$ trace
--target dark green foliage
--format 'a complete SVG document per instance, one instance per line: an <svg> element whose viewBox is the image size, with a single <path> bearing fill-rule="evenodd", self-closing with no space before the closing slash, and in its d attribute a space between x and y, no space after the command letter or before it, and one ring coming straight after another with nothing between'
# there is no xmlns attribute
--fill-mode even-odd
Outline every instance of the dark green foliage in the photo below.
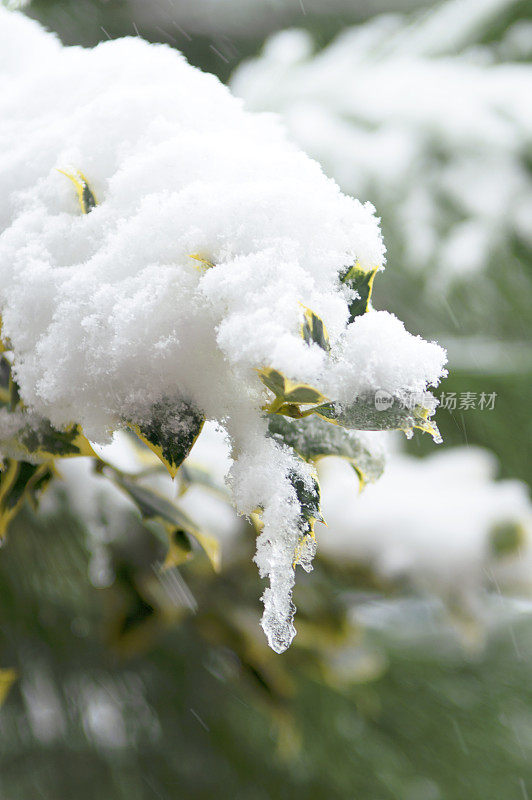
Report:
<svg viewBox="0 0 532 800"><path fill-rule="evenodd" d="M483 654L468 660L447 635L426 633L417 646L403 644L388 633L368 636L365 646L386 654L385 667L373 681L339 691L303 671L301 651L293 649L283 656L297 691L278 706L299 732L299 746L281 756L268 712L257 697L272 697L265 670L247 665L231 646L230 628L223 644L202 637L200 630L209 626L208 610L214 596L186 573L200 601L199 614L188 623L161 633L142 654L120 659L104 645L100 632L112 607L113 587L100 590L101 605L93 603L94 589L87 580L87 560L83 532L74 519L59 516L46 523L25 513L0 560L0 623L3 665L13 665L21 672L0 713L0 769L2 793L12 800L73 798L91 800L96 794L109 800L219 800L221 785L225 796L253 800L350 800L354 798L476 800L522 800L524 791L532 792L532 770L528 756L527 721L532 702L527 670L532 651L532 631L525 621L513 631L506 626ZM125 741L119 725L113 740L97 737L98 725L89 723L87 700L92 697L103 708L118 709L126 732ZM231 596L253 596L255 580L250 572L217 577L213 590L226 610ZM320 594L326 599L326 574L318 563L311 582L302 581L297 601L305 615L306 595L318 581ZM142 597L134 608L133 593L124 626L139 625L153 616ZM137 580L134 567L117 551L114 558L118 580ZM48 700L48 718L40 729L30 711L37 698ZM28 572L28 558L35 566Z"/></svg>

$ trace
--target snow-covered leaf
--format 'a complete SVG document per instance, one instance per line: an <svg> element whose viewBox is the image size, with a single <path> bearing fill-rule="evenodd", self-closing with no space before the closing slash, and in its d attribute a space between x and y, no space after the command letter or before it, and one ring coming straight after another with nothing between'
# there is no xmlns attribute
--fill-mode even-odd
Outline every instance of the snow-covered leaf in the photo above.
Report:
<svg viewBox="0 0 532 800"><path fill-rule="evenodd" d="M312 475L310 482L303 480L299 474L295 472L289 476L301 508L300 517L300 536L294 551L293 566L299 565L309 573L312 569L312 562L317 548L314 530L315 521L323 522L320 506L320 487L317 475Z"/></svg>
<svg viewBox="0 0 532 800"><path fill-rule="evenodd" d="M71 172L64 170L57 170L68 178L73 184L77 194L80 207L83 214L88 214L97 204L95 197L84 175L78 170Z"/></svg>
<svg viewBox="0 0 532 800"><path fill-rule="evenodd" d="M304 307L304 317L301 329L302 336L308 344L315 343L321 348L328 352L330 349L330 345L328 333L322 319L309 308Z"/></svg>
<svg viewBox="0 0 532 800"><path fill-rule="evenodd" d="M190 452L204 424L204 416L190 403L181 400L174 403L167 401L162 401L155 404L150 411L149 420L138 423L131 423L130 427L134 432L157 456L168 470L173 479L179 468Z"/></svg>
<svg viewBox="0 0 532 800"><path fill-rule="evenodd" d="M402 430L410 434L414 428L429 433L436 442L442 441L436 423L429 419L429 409L418 406L410 408L397 398L390 395L385 399L391 404L386 408L376 406L375 395L368 397L358 397L355 402L347 405L328 403L315 407L312 411L324 419L346 428L371 431Z"/></svg>
<svg viewBox="0 0 532 800"><path fill-rule="evenodd" d="M76 457L83 456L94 456L95 454L89 442L77 424L64 431L56 430L47 420L42 419L36 426L30 422L18 431L16 438L16 446L21 448L32 461L46 462L54 458Z"/></svg>
<svg viewBox="0 0 532 800"><path fill-rule="evenodd" d="M269 421L269 431L271 435L293 448L302 458L316 462L325 456L339 456L350 462L358 477L361 488L367 483L376 481L380 476L384 468L384 456L381 450L370 444L364 434L359 432L335 425L315 415L298 420L290 420L278 415L272 415Z"/></svg>

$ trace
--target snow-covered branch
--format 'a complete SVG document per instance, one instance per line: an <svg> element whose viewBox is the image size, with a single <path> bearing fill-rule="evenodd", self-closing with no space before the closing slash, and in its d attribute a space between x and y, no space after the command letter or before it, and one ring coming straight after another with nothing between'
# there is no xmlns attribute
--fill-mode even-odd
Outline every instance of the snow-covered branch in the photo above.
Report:
<svg viewBox="0 0 532 800"><path fill-rule="evenodd" d="M312 460L268 428L276 414L304 429L309 414L342 430L350 428L420 428L437 433L429 420L435 406L426 390L442 377L446 353L437 345L412 336L392 314L371 309L371 287L376 273L384 265L384 249L374 208L344 195L313 161L289 143L277 119L270 115L248 113L217 79L189 66L178 52L134 38L106 42L93 49L67 48L23 16L0 9L0 226L0 308L4 346L10 351L16 399L6 386L6 403L45 418L58 433L83 434L94 442L108 442L114 429L129 428L154 450L175 475L206 420L218 421L231 441L233 463L228 478L238 512L262 517L256 560L262 576L269 578L263 625L272 647L281 652L294 636L292 594L296 562L310 569L314 521L319 518L319 489ZM372 401L377 390L386 391L394 408L380 411ZM41 456L25 443L28 461ZM407 402L413 395L422 399L416 407Z"/></svg>

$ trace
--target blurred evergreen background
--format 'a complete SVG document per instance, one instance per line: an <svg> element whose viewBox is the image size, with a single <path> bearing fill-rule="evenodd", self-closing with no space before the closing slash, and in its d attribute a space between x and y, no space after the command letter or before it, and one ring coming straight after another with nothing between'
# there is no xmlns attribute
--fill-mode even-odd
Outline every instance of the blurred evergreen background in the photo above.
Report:
<svg viewBox="0 0 532 800"><path fill-rule="evenodd" d="M304 798L351 800L526 800L532 796L532 625L529 607L492 598L484 629L457 613L451 624L438 602L383 584L367 570L342 569L318 558L314 573L297 578L298 639L283 657L270 653L260 638L259 582L252 560L252 533L246 531L242 551L215 577L201 559L182 567L174 591L194 598L177 604L167 600L168 588L151 565L164 555L157 539L134 516L123 521L124 536L105 542L114 580L97 582L91 574L91 538L84 522L69 510L67 498L44 517L28 509L17 519L0 557L1 667L15 667L19 674L0 712L0 800L22 800L103 797L116 800L231 797L240 800ZM181 49L191 63L230 82L252 107L283 113L291 133L349 193L377 205L388 249L388 268L375 285L374 304L396 312L410 330L449 344L450 374L441 391L498 394L494 409L441 410L436 417L447 446L477 444L497 454L501 476L532 482L531 440L532 138L530 114L510 119L513 132L506 150L486 133L485 153L468 133L444 136L433 120L420 117L419 129L399 116L394 131L408 132L413 150L397 151L409 166L394 180L378 169L347 168L362 157L350 148L362 131L376 139L374 158L393 111L371 122L342 102L359 73L374 67L373 50L393 69L393 55L406 46L420 65L437 58L456 67L473 62L480 70L511 63L532 71L532 3L521 0L484 0L446 3L439 10L415 0L135 0L34 0L24 12L58 33L64 43L90 46L108 38L134 34ZM485 173L501 167L487 191L502 194L504 211L498 238L486 242L480 265L449 271L439 256L459 226L472 220L493 232L493 219L460 199L474 187L482 197ZM408 211L415 203L435 221L427 223L430 248L407 233ZM338 67L319 59L356 25L377 39L347 41ZM417 436L408 445L409 452L422 456L435 448L429 437ZM374 21L382 13L395 15L389 29ZM316 113L329 114L326 127L316 129ZM421 198L406 197L406 189L422 186ZM256 73L239 66L258 57ZM287 38L269 38L290 28Z"/></svg>

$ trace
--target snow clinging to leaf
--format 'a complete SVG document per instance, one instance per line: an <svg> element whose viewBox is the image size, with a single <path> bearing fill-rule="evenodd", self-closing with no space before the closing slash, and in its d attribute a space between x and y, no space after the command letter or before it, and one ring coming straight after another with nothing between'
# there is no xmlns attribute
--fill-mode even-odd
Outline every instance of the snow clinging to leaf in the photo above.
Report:
<svg viewBox="0 0 532 800"><path fill-rule="evenodd" d="M374 208L344 195L316 164L289 142L275 116L249 113L216 78L191 67L177 51L132 37L104 43L93 49L66 47L22 15L0 8L0 308L4 344L12 354L14 372L26 410L61 431L76 423L93 442L106 443L115 429L132 429L176 472L206 420L217 420L229 435L233 461L228 480L238 512L261 517L256 559L261 575L268 578L263 626L271 646L281 653L294 637L292 591L296 563L310 570L314 521L319 518L319 487L312 462L268 427L275 415L304 428L305 414L319 409L320 424L356 428L432 428L426 418L433 409L429 394L416 410L401 411L397 403L438 383L446 357L441 347L411 335L393 315L372 309L370 295L375 271L383 267L384 249ZM379 415L370 398L380 388L395 398L397 412Z"/></svg>

